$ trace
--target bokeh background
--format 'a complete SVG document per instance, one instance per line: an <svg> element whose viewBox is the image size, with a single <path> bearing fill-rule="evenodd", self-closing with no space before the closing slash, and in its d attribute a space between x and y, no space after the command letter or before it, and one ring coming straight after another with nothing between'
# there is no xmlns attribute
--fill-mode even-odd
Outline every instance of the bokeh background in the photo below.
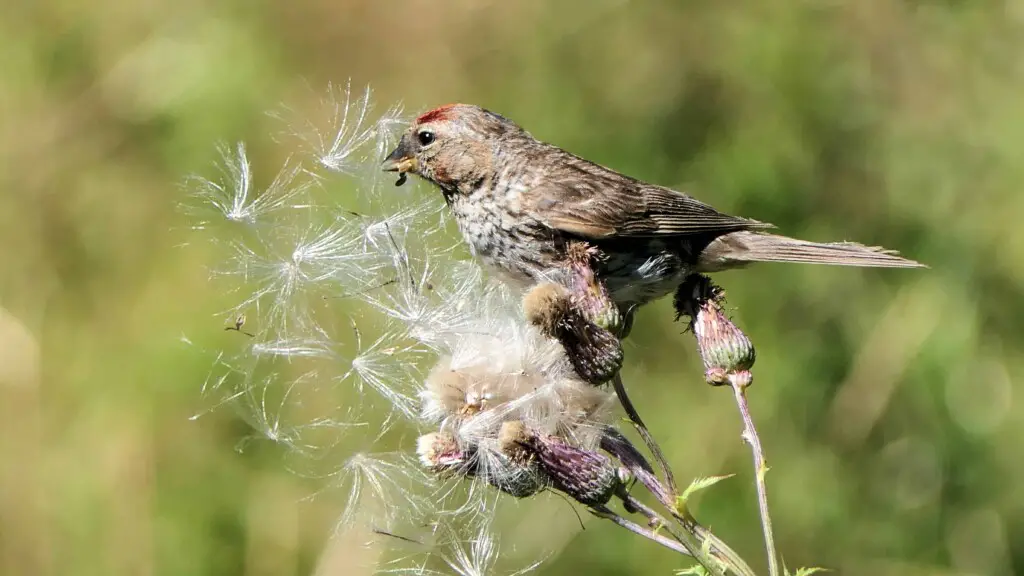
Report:
<svg viewBox="0 0 1024 576"><path fill-rule="evenodd" d="M7 2L0 23L0 523L0 574L104 574L370 574L374 557L366 536L335 531L342 496L291 472L277 449L237 449L252 432L230 408L194 420L211 359L180 343L182 333L205 347L226 337L216 313L227 301L206 270L217 256L191 236L180 209L184 176L209 170L218 140L251 142L256 166L276 126L263 112L285 103L301 108L331 82L369 83L383 106L400 99L413 110L453 101L476 102L510 116L541 138L646 180L689 190L723 210L777 223L784 232L816 240L852 239L895 248L932 266L927 271L877 271L770 265L720 275L738 319L758 345L757 383L750 393L771 466L768 480L779 546L790 566L819 565L843 574L1011 574L1024 570L1024 387L1024 328L1024 105L1024 2L857 1L688 1L298 0ZM730 394L703 385L692 338L673 320L669 301L643 309L627 350L627 374L635 401L682 477L737 473L700 498L696 513L757 566L764 566L750 468ZM509 522L501 540L510 568L528 563L539 541L558 549L539 574L666 574L682 565L671 555L606 523L584 518L585 530L565 503Z"/></svg>

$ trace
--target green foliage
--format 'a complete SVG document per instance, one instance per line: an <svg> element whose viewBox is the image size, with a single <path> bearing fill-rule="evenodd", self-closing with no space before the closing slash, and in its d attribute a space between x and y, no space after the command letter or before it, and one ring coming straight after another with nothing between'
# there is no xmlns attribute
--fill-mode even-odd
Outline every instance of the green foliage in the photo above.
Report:
<svg viewBox="0 0 1024 576"><path fill-rule="evenodd" d="M823 568L815 567L809 568L800 568L794 573L786 569L784 573L787 576L810 576L813 574L828 572L828 570Z"/></svg>
<svg viewBox="0 0 1024 576"><path fill-rule="evenodd" d="M687 514L687 506L690 499L693 495L710 487L722 481L733 477L734 473L728 475L712 476L695 478L687 487L676 499L676 510L681 514Z"/></svg>

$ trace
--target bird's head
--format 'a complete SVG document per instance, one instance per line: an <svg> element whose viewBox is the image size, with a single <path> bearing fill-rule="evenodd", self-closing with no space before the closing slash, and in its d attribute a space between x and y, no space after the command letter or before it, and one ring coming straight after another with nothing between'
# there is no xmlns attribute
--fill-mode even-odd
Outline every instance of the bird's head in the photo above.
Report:
<svg viewBox="0 0 1024 576"><path fill-rule="evenodd" d="M417 175L440 186L449 195L472 187L491 174L495 143L511 134L522 133L522 129L507 118L474 105L462 104L450 104L426 112L417 117L402 136L397 146L383 162L382 170L400 173L399 183L404 181L401 177L408 173Z"/></svg>

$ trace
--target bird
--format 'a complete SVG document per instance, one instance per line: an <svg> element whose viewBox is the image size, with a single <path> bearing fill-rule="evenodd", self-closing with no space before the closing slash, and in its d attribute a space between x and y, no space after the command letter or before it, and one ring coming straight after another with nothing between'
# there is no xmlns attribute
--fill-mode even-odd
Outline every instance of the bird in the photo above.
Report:
<svg viewBox="0 0 1024 576"><path fill-rule="evenodd" d="M753 219L725 214L685 193L634 178L585 159L555 145L540 141L507 117L472 104L450 104L427 111L414 118L380 168L399 174L398 186L412 173L439 188L472 255L510 282L526 287L544 281L565 262L570 245L584 241L603 255L595 272L619 308L630 311L673 292L689 275L719 272L759 262L805 263L865 267L916 268L924 265L885 249L852 242L811 242L772 233L773 225Z"/></svg>

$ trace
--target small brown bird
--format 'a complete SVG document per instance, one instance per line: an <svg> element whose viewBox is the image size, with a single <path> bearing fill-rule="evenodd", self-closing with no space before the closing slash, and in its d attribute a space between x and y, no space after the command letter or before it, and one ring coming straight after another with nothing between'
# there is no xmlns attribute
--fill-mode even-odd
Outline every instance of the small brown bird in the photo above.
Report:
<svg viewBox="0 0 1024 576"><path fill-rule="evenodd" d="M400 173L399 185L407 172L417 175L439 186L473 255L524 285L541 281L564 261L567 243L582 239L606 255L598 274L619 306L626 310L669 294L691 273L720 271L757 262L790 262L873 267L921 267L891 251L850 242L815 243L767 233L771 224L724 214L686 194L634 179L538 140L509 119L474 105L454 104L434 109L417 117L383 165L383 169Z"/></svg>

